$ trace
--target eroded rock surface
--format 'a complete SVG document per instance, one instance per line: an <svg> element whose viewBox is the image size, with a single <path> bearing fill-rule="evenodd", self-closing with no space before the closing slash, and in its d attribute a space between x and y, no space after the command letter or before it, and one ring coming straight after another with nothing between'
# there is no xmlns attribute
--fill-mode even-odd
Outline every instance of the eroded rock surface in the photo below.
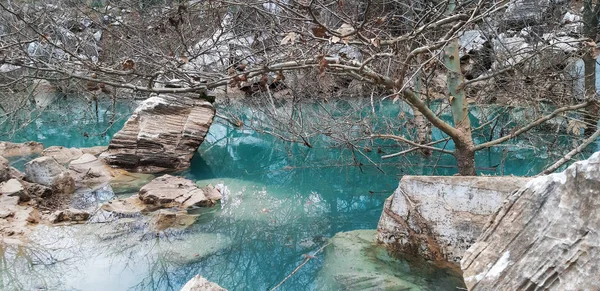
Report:
<svg viewBox="0 0 600 291"><path fill-rule="evenodd" d="M378 226L378 240L387 245L394 251L411 254L431 260L459 262L466 250L474 243L492 214L501 206L504 200L511 192L516 190L527 182L530 178L506 177L463 177L457 176L447 177L403 176L399 187L392 196L387 199Z"/></svg>
<svg viewBox="0 0 600 291"><path fill-rule="evenodd" d="M212 122L215 112L213 105L204 99L198 99L181 96L160 95L149 98L142 103L128 120L122 129L113 137L107 151L101 155L109 164L130 170L153 173L165 170L183 169L189 167L191 158L203 141Z"/></svg>
<svg viewBox="0 0 600 291"><path fill-rule="evenodd" d="M43 144L36 142L17 143L7 142L0 142L0 155L6 158L10 157L19 156L25 156L29 155L38 154L42 152L44 148Z"/></svg>
<svg viewBox="0 0 600 291"><path fill-rule="evenodd" d="M596 153L587 160L575 163L563 172L533 179L527 185L508 197L506 203L500 208L477 241L466 253L461 262L466 284L469 290L600 290L600 269L599 265L600 257L600 206L600 153Z"/></svg>
<svg viewBox="0 0 600 291"><path fill-rule="evenodd" d="M25 178L27 181L43 185L51 188L56 193L70 194L74 192L75 188L75 181L67 169L66 169L54 159L50 157L39 157L25 164Z"/></svg>
<svg viewBox="0 0 600 291"><path fill-rule="evenodd" d="M45 149L41 152L41 156L46 156L54 158L58 163L62 164L66 164L73 160L77 159L83 155L82 149L74 148L68 148L60 146L52 146Z"/></svg>
<svg viewBox="0 0 600 291"><path fill-rule="evenodd" d="M197 275L190 280L182 287L181 291L228 291L215 283L209 281L200 275Z"/></svg>

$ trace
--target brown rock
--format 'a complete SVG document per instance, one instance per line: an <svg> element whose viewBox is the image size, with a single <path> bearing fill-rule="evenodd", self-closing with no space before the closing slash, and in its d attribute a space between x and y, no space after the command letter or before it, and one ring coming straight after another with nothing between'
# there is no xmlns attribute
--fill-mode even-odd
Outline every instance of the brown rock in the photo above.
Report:
<svg viewBox="0 0 600 291"><path fill-rule="evenodd" d="M0 155L6 158L10 157L21 156L25 156L29 155L38 154L42 152L44 148L43 144L36 142L17 143L7 142L0 142Z"/></svg>
<svg viewBox="0 0 600 291"><path fill-rule="evenodd" d="M43 185L52 188L53 192L58 193L70 194L74 192L75 188L75 182L68 170L67 170L55 160L50 157L39 157L25 164L25 177L27 181Z"/></svg>
<svg viewBox="0 0 600 291"><path fill-rule="evenodd" d="M169 175L164 175L155 179L140 189L139 193L139 197L145 204L156 205L163 208L172 207L178 207L182 209L187 209L196 206L204 207L214 205L214 202L205 196L203 190L199 188L191 181L181 177L177 177Z"/></svg>
<svg viewBox="0 0 600 291"><path fill-rule="evenodd" d="M107 151L101 154L108 164L135 171L152 173L167 170L183 169L189 167L191 158L203 141L213 120L215 112L213 105L202 99L196 99L183 96L160 95L151 97L143 102L135 111L120 131L113 137Z"/></svg>
<svg viewBox="0 0 600 291"><path fill-rule="evenodd" d="M37 197L44 198L50 197L52 194L52 189L49 187L34 183L29 182L22 180L20 180L20 182L23 186L28 194L33 197Z"/></svg>
<svg viewBox="0 0 600 291"><path fill-rule="evenodd" d="M155 231L160 231L164 230L168 228L185 228L193 224L196 220L198 216L196 215L191 215L184 212L175 212L164 210L160 210L155 213L152 223Z"/></svg>
<svg viewBox="0 0 600 291"><path fill-rule="evenodd" d="M49 220L51 223L70 222L80 222L87 221L90 215L90 214L82 210L70 208L69 209L56 211L50 216Z"/></svg>
<svg viewBox="0 0 600 291"><path fill-rule="evenodd" d="M133 214L150 212L158 209L158 207L152 205L148 205L144 204L137 194L124 199L117 199L107 202L102 205L102 209L111 212L130 215Z"/></svg>
<svg viewBox="0 0 600 291"><path fill-rule="evenodd" d="M0 183L6 181L10 179L10 176L11 172L8 160L1 156L0 157Z"/></svg>

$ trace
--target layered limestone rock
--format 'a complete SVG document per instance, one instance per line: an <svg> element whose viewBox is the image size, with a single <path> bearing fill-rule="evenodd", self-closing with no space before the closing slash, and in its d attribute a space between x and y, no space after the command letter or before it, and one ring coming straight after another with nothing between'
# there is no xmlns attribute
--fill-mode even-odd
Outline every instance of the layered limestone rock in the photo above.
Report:
<svg viewBox="0 0 600 291"><path fill-rule="evenodd" d="M212 104L203 99L198 99L181 96L160 95L149 98L140 105L118 133L113 137L107 151L101 155L108 164L135 171L152 173L167 170L183 169L189 167L191 158L203 141L213 120L215 110Z"/></svg>
<svg viewBox="0 0 600 291"><path fill-rule="evenodd" d="M182 287L181 291L228 291L215 283L209 281L200 275L197 275L191 279Z"/></svg>
<svg viewBox="0 0 600 291"><path fill-rule="evenodd" d="M27 181L49 187L56 193L70 194L74 192L75 188L75 181L68 170L51 157L39 157L25 164L25 178Z"/></svg>
<svg viewBox="0 0 600 291"><path fill-rule="evenodd" d="M465 252L476 240L492 214L500 207L507 196L530 180L530 178L506 177L465 177L457 176L447 177L403 176L399 187L392 196L387 199L378 226L378 240L397 252L406 253L425 258L429 260L459 262Z"/></svg>
<svg viewBox="0 0 600 291"><path fill-rule="evenodd" d="M0 155L6 158L10 157L21 156L25 156L29 155L38 154L42 152L44 148L43 144L36 142L17 143L7 142L0 142Z"/></svg>
<svg viewBox="0 0 600 291"><path fill-rule="evenodd" d="M600 290L600 269L599 265L600 257L600 206L600 153L596 153L587 160L575 163L563 172L533 179L527 185L508 197L507 201L497 212L475 244L466 252L461 264L466 284L469 290Z"/></svg>

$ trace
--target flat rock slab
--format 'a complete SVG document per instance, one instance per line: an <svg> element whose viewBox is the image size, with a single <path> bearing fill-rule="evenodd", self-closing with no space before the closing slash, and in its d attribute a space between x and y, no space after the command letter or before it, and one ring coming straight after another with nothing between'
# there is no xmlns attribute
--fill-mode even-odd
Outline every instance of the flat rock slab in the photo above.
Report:
<svg viewBox="0 0 600 291"><path fill-rule="evenodd" d="M498 209L509 194L527 183L531 178L507 177L468 177L454 176L448 177L404 176L400 182L399 187L392 196L387 199L378 226L377 239L396 252L413 255L435 261L442 261L459 262L465 252L475 241L494 212Z"/></svg>
<svg viewBox="0 0 600 291"><path fill-rule="evenodd" d="M73 160L77 159L83 155L82 149L74 148L68 148L60 146L52 146L45 149L41 152L41 156L46 156L54 158L58 163L62 164L66 164Z"/></svg>
<svg viewBox="0 0 600 291"><path fill-rule="evenodd" d="M149 98L140 104L121 130L115 134L107 151L100 155L108 164L136 172L156 173L166 170L177 170L189 167L191 158L203 141L213 120L215 110L212 104L205 100L180 96L161 95Z"/></svg>
<svg viewBox="0 0 600 291"><path fill-rule="evenodd" d="M600 195L600 153L595 153L587 160L575 163L563 172L535 178L518 191L509 196L505 204L500 208L477 241L465 254L461 262L466 284L469 290L600 290Z"/></svg>
<svg viewBox="0 0 600 291"><path fill-rule="evenodd" d="M6 158L10 157L23 156L38 154L42 152L44 148L43 144L36 142L16 143L8 142L4 142L0 141L0 155Z"/></svg>

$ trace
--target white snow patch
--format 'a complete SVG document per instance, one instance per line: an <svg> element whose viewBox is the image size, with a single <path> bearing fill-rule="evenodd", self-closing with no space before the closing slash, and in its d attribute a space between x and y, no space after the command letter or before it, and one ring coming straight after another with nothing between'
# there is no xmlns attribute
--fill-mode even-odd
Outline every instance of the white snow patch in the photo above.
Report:
<svg viewBox="0 0 600 291"><path fill-rule="evenodd" d="M151 110L155 108L159 105L168 105L168 102L162 98L154 96L149 98L144 101L138 106L134 112L135 114L139 113L143 111Z"/></svg>
<svg viewBox="0 0 600 291"><path fill-rule="evenodd" d="M506 268L511 262L509 259L510 259L510 251L506 251L496 263L487 273L485 277L496 278L498 278L500 275Z"/></svg>

